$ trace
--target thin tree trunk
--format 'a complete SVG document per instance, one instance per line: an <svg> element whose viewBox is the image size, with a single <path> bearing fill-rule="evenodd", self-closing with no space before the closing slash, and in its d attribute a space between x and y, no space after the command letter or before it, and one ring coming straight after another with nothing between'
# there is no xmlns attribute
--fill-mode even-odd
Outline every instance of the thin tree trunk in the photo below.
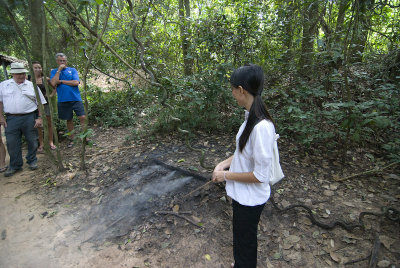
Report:
<svg viewBox="0 0 400 268"><path fill-rule="evenodd" d="M182 51L184 66L184 75L189 75L193 74L193 58L190 54L189 49L190 51L190 43L188 31L190 26L189 20L190 18L190 4L189 0L179 0L179 7L180 27L182 47Z"/></svg>
<svg viewBox="0 0 400 268"><path fill-rule="evenodd" d="M87 89L87 74L93 58L96 54L96 51L102 37L107 27L108 20L110 15L113 3L113 1L111 0L109 4L109 7L107 11L106 16L104 20L104 24L102 32L98 35L96 42L90 54L86 63L83 78L83 83L85 107L86 118L85 123L83 127L83 133L88 133L88 123L89 119L87 109L88 111ZM86 146L86 138L82 139L81 161L81 170L86 170L85 158ZM97 12L101 12L99 8L97 8ZM97 14L98 17L101 14Z"/></svg>
<svg viewBox="0 0 400 268"><path fill-rule="evenodd" d="M48 101L49 101L48 105L50 110L50 120L53 133L54 142L56 146L56 157L55 159L49 147L48 138L48 127L46 115L43 116L45 123L44 132L45 130L45 146L46 154L54 161L57 166L59 172L61 172L65 170L62 159L60 147L58 137L58 132L55 124L53 119L54 111L54 107L52 103L52 98L49 96L51 95L50 88L50 84L47 82L46 75L43 80L46 90L46 96L48 96ZM44 10L43 9L42 24L42 44L43 66L43 70L45 74L50 73L50 72L47 66L48 60L48 53L47 55L48 47L46 46L47 40L47 22ZM57 89L52 89L55 90Z"/></svg>
<svg viewBox="0 0 400 268"><path fill-rule="evenodd" d="M293 43L294 30L293 23L293 18L295 9L293 1L287 1L286 4L286 9L284 21L284 33L285 33L283 41L284 48L286 49L286 52L283 57L283 62L287 63L287 66L290 66L292 61L293 61L293 53L292 49Z"/></svg>
<svg viewBox="0 0 400 268"><path fill-rule="evenodd" d="M345 16L347 9L348 9L350 0L340 0L339 5L339 10L336 22L335 35L335 42L336 44L343 43L343 29Z"/></svg>
<svg viewBox="0 0 400 268"><path fill-rule="evenodd" d="M319 1L307 1L304 5L305 9L303 12L304 16L303 21L303 31L301 49L301 54L299 62L300 73L304 76L308 76L310 74L309 70L313 62L314 42L315 36L317 29L318 20L319 14Z"/></svg>
<svg viewBox="0 0 400 268"><path fill-rule="evenodd" d="M354 16L355 18L352 31L352 35L353 43L351 44L352 48L351 47L350 54L351 58L350 62L354 63L357 62L362 62L365 47L368 37L371 20L370 10L372 9L374 4L374 0L355 0L354 4L355 6L355 12Z"/></svg>
<svg viewBox="0 0 400 268"><path fill-rule="evenodd" d="M30 26L31 48L31 58L35 61L39 61L43 58L42 51L42 17L44 14L42 6L43 0L29 0L28 2L29 10Z"/></svg>

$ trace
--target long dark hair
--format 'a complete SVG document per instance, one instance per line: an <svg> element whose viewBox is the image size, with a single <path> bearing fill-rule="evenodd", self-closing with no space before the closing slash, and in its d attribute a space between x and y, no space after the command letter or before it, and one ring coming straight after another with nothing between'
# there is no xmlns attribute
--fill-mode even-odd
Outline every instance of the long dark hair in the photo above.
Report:
<svg viewBox="0 0 400 268"><path fill-rule="evenodd" d="M250 109L247 122L244 130L241 135L239 139L239 146L241 153L245 146L253 129L258 123L264 119L271 121L273 124L273 121L267 110L265 105L262 100L261 95L263 90L264 82L264 74L262 68L259 66L254 64L250 64L241 67L235 70L232 74L230 78L230 82L232 86L236 88L241 86L248 92L254 96L254 100Z"/></svg>

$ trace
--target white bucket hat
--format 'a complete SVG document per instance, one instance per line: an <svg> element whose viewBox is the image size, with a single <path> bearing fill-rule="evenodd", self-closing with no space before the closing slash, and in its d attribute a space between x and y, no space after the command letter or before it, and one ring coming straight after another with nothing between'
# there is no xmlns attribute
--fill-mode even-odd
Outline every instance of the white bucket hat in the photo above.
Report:
<svg viewBox="0 0 400 268"><path fill-rule="evenodd" d="M11 63L11 68L9 73L11 74L28 73L29 71L25 69L25 67L23 63L15 62L13 63Z"/></svg>

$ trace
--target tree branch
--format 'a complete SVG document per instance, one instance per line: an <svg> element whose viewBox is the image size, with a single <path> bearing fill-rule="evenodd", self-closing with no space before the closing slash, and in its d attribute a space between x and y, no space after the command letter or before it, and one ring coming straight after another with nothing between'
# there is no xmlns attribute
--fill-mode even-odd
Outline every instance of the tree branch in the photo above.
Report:
<svg viewBox="0 0 400 268"><path fill-rule="evenodd" d="M79 14L77 15L75 7L68 1L70 0L64 0L65 4L63 2L62 4L60 0L55 0L56 2L68 12L70 16L74 18L80 22L82 26L86 28L92 36L98 38L98 34L92 29L89 26L86 22ZM105 47L116 57L140 78L154 86L161 87L162 87L162 85L156 82L150 81L137 72L133 66L131 65L125 60L109 45L101 38L99 39L103 46ZM75 14L72 12L74 10Z"/></svg>
<svg viewBox="0 0 400 268"><path fill-rule="evenodd" d="M151 81L153 81L154 83L155 79L154 74L147 68L145 63L144 60L144 47L141 41L137 38L136 34L137 22L137 17L133 9L133 5L131 1L132 0L127 0L127 1L129 5L130 12L133 18L132 35L132 36L134 40L138 45L140 49L140 54L139 52L140 58L141 66L144 71L151 76Z"/></svg>

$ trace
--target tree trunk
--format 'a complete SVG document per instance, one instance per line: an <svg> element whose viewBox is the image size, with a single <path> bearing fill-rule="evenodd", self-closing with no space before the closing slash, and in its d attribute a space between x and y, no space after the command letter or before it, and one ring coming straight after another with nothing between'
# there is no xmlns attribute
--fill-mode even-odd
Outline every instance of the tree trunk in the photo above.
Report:
<svg viewBox="0 0 400 268"><path fill-rule="evenodd" d="M286 6L286 10L284 20L284 30L283 43L284 47L286 50L286 52L283 57L283 62L287 63L287 66L290 66L292 62L293 58L293 51L292 51L294 32L294 14L295 10L294 3L293 1L287 1Z"/></svg>
<svg viewBox="0 0 400 268"><path fill-rule="evenodd" d="M299 62L300 73L304 76L310 75L310 69L309 69L313 62L314 43L315 35L317 31L317 27L319 19L319 1L307 1L303 4L304 6L303 15L304 13L303 22L303 32L301 48L301 54Z"/></svg>
<svg viewBox="0 0 400 268"><path fill-rule="evenodd" d="M343 40L343 30L345 15L347 10L349 6L349 1L351 0L340 0L339 6L339 10L336 22L335 35L335 43L337 44L341 43L341 40Z"/></svg>
<svg viewBox="0 0 400 268"><path fill-rule="evenodd" d="M189 21L190 17L190 4L189 0L179 0L179 8L180 28L182 47L182 51L184 67L184 75L192 75L193 73L193 58L191 54L190 56L190 44L189 35L188 31L190 27Z"/></svg>
<svg viewBox="0 0 400 268"><path fill-rule="evenodd" d="M351 44L350 57L350 62L354 63L362 61L363 55L368 37L371 20L370 10L372 10L374 4L374 0L355 0L354 4L355 6L354 22L354 26L352 30L352 34L353 43Z"/></svg>
<svg viewBox="0 0 400 268"><path fill-rule="evenodd" d="M42 17L44 14L42 4L43 6L43 1L39 0L30 0L28 1L29 5L29 11L31 30L30 28L31 38L31 57L33 61L41 61L43 57L42 52Z"/></svg>

